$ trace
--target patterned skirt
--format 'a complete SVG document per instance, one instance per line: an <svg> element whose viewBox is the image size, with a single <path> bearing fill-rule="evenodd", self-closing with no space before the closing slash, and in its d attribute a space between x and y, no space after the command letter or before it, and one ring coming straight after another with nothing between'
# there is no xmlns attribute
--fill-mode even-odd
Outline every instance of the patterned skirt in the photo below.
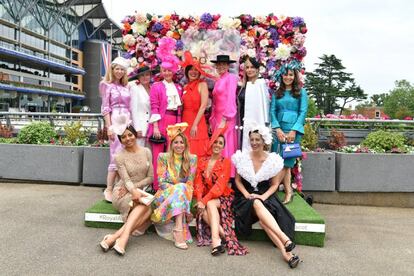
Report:
<svg viewBox="0 0 414 276"><path fill-rule="evenodd" d="M219 198L220 202L220 224L224 231L225 246L226 246L229 255L245 255L248 253L248 249L244 246L240 244L233 228L234 217L232 210L232 203L235 195L231 195L226 197L223 196ZM211 244L211 231L209 226L205 223L201 215L198 215L196 220L197 226L197 246L207 246Z"/></svg>

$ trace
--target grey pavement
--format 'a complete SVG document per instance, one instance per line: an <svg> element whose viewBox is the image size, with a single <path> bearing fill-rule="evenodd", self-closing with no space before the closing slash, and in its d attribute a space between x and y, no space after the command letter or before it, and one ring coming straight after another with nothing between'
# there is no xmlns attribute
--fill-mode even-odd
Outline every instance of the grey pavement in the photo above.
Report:
<svg viewBox="0 0 414 276"><path fill-rule="evenodd" d="M314 207L325 217L327 226L327 238L324 248L297 246L296 251L304 261L294 270L289 269L277 249L268 242L247 241L243 243L249 247L250 253L246 256L229 256L211 257L207 247L201 248L191 245L189 250L184 251L174 248L172 243L164 240L153 233L137 238L131 237L125 257L118 257L113 251L104 254L98 246L99 241L112 230L88 228L83 225L84 211L102 196L100 188L78 186L12 183L0 183L0 275L240 275L414 275L414 208L396 208L326 205L318 204Z"/></svg>

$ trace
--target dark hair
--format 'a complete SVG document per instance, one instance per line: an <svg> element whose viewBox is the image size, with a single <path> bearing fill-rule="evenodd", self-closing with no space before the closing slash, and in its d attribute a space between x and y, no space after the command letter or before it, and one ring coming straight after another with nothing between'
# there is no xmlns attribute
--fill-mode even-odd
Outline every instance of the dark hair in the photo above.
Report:
<svg viewBox="0 0 414 276"><path fill-rule="evenodd" d="M270 145L268 145L264 142L264 138L263 137L259 132L259 130L255 130L253 131L249 131L248 135L250 139L251 134L256 133L254 134L259 134L261 139L262 139L264 145L263 150L265 151L269 151L270 149Z"/></svg>
<svg viewBox="0 0 414 276"><path fill-rule="evenodd" d="M187 79L188 81L189 79L189 75L188 77L189 71L195 66L191 65L189 65L185 67L185 75ZM201 75L200 71L199 74ZM197 71L198 73L198 70Z"/></svg>
<svg viewBox="0 0 414 276"><path fill-rule="evenodd" d="M246 56L243 62L246 63L244 62L248 61L252 64L255 69L259 70L260 66L261 66L260 62L258 62L256 58L248 56ZM244 82L243 86L246 86L246 84L248 80L247 73L246 75L246 71L244 68Z"/></svg>
<svg viewBox="0 0 414 276"><path fill-rule="evenodd" d="M292 85L291 93L293 97L298 98L300 97L301 85L300 85L298 72L297 70L289 69L288 69L284 75L287 75L289 71L292 71L294 74L294 79ZM283 97L286 90L286 86L284 82L283 81L283 75L282 77L279 88L276 91L276 96L278 99Z"/></svg>
<svg viewBox="0 0 414 276"><path fill-rule="evenodd" d="M135 137L136 139L138 136L138 134L134 127L132 125L131 123L130 126L129 124L125 130L129 130ZM118 138L121 143L122 143L122 135L117 135Z"/></svg>
<svg viewBox="0 0 414 276"><path fill-rule="evenodd" d="M213 143L219 139L217 138L221 138L219 137L223 138L223 146L227 145L226 144L226 140L223 134L219 134L215 140L214 142L213 140Z"/></svg>

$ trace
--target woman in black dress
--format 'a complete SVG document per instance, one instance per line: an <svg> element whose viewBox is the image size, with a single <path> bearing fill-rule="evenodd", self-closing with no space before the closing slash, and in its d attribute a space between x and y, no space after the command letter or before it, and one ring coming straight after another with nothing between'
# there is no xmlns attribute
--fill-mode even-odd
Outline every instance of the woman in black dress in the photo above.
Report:
<svg viewBox="0 0 414 276"><path fill-rule="evenodd" d="M237 232L244 235L250 235L252 231L252 224L258 221L274 244L280 249L284 259L288 263L291 268L295 268L298 264L300 260L298 256L292 253L295 245L292 241L294 234L294 228L295 222L294 218L286 208L275 195L278 185L283 178L283 159L275 153L268 153L272 138L269 128L262 125L258 125L251 127L249 133L251 152L244 152L238 151L232 156L232 160L237 170L235 181L236 185L233 207L235 215L235 224Z"/></svg>

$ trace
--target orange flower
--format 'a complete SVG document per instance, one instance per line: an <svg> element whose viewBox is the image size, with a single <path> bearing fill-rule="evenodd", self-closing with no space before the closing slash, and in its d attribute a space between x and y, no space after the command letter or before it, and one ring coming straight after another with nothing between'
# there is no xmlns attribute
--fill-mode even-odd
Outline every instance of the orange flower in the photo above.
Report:
<svg viewBox="0 0 414 276"><path fill-rule="evenodd" d="M124 28L128 33L131 29L131 25L127 22L125 23L124 24Z"/></svg>
<svg viewBox="0 0 414 276"><path fill-rule="evenodd" d="M255 37L256 35L256 31L253 29L252 29L248 31L248 36Z"/></svg>
<svg viewBox="0 0 414 276"><path fill-rule="evenodd" d="M173 38L177 40L179 40L181 36L180 36L179 32L175 31L173 34Z"/></svg>

